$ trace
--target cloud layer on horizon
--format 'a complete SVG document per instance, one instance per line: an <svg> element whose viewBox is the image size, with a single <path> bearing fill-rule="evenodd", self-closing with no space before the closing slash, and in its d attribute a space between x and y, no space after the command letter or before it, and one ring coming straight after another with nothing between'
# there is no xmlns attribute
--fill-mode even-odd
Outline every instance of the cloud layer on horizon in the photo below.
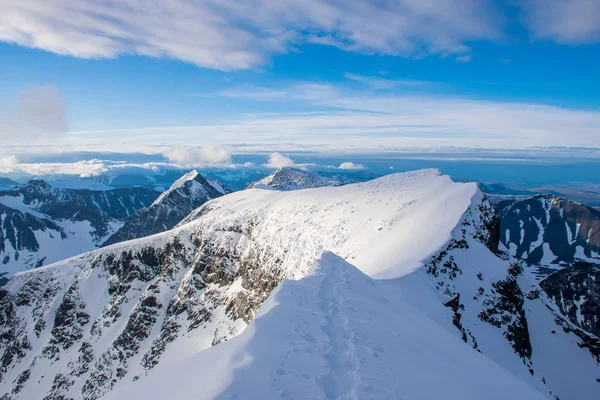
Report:
<svg viewBox="0 0 600 400"><path fill-rule="evenodd" d="M597 134L600 130L600 111L576 110L537 104L484 101L457 97L415 96L396 94L381 95L327 84L301 83L277 89L285 99L308 105L317 111L301 113L287 112L245 115L215 124L74 132L70 134L70 143L83 149L107 150L100 143L109 141L111 148L136 148L139 152L141 147L168 143L172 146L192 146L210 144L239 148L244 146L259 151L277 151L276 146L289 150L307 148L326 151L335 149L360 151L381 150L407 150L426 147L517 148L564 146L569 147L597 147ZM278 102L278 97L263 95L267 89L245 87L221 93L222 96L230 96L264 102Z"/></svg>

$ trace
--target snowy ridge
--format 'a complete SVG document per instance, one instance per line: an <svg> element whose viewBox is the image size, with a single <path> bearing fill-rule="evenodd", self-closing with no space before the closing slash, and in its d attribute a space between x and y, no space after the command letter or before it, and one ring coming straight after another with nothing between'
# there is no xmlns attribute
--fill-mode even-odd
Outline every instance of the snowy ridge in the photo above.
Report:
<svg viewBox="0 0 600 400"><path fill-rule="evenodd" d="M140 379L157 367L171 365L240 334L253 319L260 306L285 278L300 279L308 275L314 262L328 249L373 278L385 278L376 284L392 299L403 297L398 307L408 304L432 320L463 343L464 352L476 350L542 394L567 399L593 399L600 371L593 353L600 354L600 345L568 323L542 293L536 292L537 284L498 250L498 222L494 210L473 184L456 183L432 169L388 176L365 183L290 192L251 190L233 193L208 202L189 216L188 222L168 232L115 245L37 270L17 274L0 293L0 316L5 322L0 329L0 394L10 392L13 399L54 398L96 399L118 386ZM339 290L352 290L350 285Z"/></svg>
<svg viewBox="0 0 600 400"><path fill-rule="evenodd" d="M324 252L305 277L297 281L284 281L263 305L257 316L244 332L229 341L194 355L176 364L158 367L148 377L114 391L106 399L136 398L149 400L170 398L185 399L245 398L251 393L253 398L336 399L342 398L373 399L407 398L414 399L546 399L541 394L478 352L466 348L461 340L405 302L398 296L333 253Z"/></svg>
<svg viewBox="0 0 600 400"><path fill-rule="evenodd" d="M254 183L250 184L247 188L266 189L272 189L284 191L296 190L329 186L339 186L341 183L335 180L327 179L311 172L291 167L281 167L268 176Z"/></svg>

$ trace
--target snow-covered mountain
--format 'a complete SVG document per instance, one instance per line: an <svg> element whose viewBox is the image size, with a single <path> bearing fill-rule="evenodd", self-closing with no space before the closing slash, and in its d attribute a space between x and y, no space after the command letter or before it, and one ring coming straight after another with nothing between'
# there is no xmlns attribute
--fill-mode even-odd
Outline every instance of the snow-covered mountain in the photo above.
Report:
<svg viewBox="0 0 600 400"><path fill-rule="evenodd" d="M527 398L596 399L600 375L600 341L566 319L521 264L499 248L499 218L475 184L455 183L432 169L388 176L364 183L297 191L243 190L205 203L185 224L164 233L107 247L51 265L15 275L0 292L0 391L13 399L48 398L96 399L116 388L114 399L156 388L159 381L181 393L181 398L206 398L251 393L300 398L314 394L314 398L395 398L398 392L408 398L428 398L443 391L451 398ZM260 317L244 332L263 304L284 279L299 280L283 284L259 313ZM205 381L205 390L189 392ZM229 343L216 345L245 332ZM265 351L266 342L277 352Z"/></svg>
<svg viewBox="0 0 600 400"><path fill-rule="evenodd" d="M139 208L149 204L155 199L158 193L145 189L137 188L98 191L54 188L43 180L32 180L28 183L0 193L0 285L13 273L51 263L94 249L122 226L122 222L117 220L135 212Z"/></svg>
<svg viewBox="0 0 600 400"><path fill-rule="evenodd" d="M553 301L561 312L576 326L600 338L600 286L595 282L600 276L600 212L590 207L548 194L520 199L501 201L497 205L501 219L500 239L509 250L511 255L519 258L532 267L540 281L540 286Z"/></svg>
<svg viewBox="0 0 600 400"><path fill-rule="evenodd" d="M173 365L158 366L149 377L136 384L124 386L109 395L106 399L167 399L251 398L264 399L292 398L297 399L405 399L546 399L543 395L483 355L467 348L460 339L409 305L399 294L364 274L355 267L332 253L324 252L305 277L297 281L285 280L263 305L256 317L244 332L228 341Z"/></svg>
<svg viewBox="0 0 600 400"><path fill-rule="evenodd" d="M267 188L270 189L286 191L329 186L338 186L342 183L332 179L328 179L311 172L291 167L281 167L271 174L260 180L251 184L246 188L250 189L252 188L263 189Z"/></svg>
<svg viewBox="0 0 600 400"><path fill-rule="evenodd" d="M570 265L578 260L600 263L600 212L592 208L551 195L537 195L522 200L501 202L497 205L501 219L501 240L509 250L512 255L522 259L529 265L536 267L539 274L543 276L552 271Z"/></svg>
<svg viewBox="0 0 600 400"><path fill-rule="evenodd" d="M149 207L140 209L123 221L123 226L105 241L103 245L109 245L123 241L144 237L171 229L176 225L192 211L208 201L228 193L227 189L217 181L208 181L194 169L180 178L168 189L161 194Z"/></svg>

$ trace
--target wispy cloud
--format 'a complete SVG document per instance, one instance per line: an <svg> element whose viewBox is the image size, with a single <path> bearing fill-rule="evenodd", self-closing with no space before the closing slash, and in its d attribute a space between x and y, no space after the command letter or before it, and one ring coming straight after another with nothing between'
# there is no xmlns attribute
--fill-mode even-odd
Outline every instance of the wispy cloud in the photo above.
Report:
<svg viewBox="0 0 600 400"><path fill-rule="evenodd" d="M151 126L132 129L120 129L73 131L67 135L71 151L90 151L159 152L167 155L172 162L188 163L194 160L210 162L213 155L217 160L227 160L229 152L197 150L208 145L223 146L234 151L282 151L305 148L328 150L402 149L431 146L447 146L493 148L523 148L537 146L595 147L600 126L600 110L576 110L537 104L486 101L428 94L420 96L398 94L392 91L367 92L329 84L315 83L296 83L272 89L246 87L225 93L275 103L280 110L282 99L292 99L310 112L281 112L258 114L239 114L221 122L184 126ZM16 147L12 141L5 141L4 153L17 155L21 152L40 152L40 147ZM64 146L44 146L43 152L65 151ZM263 96L273 89L279 95ZM183 146L184 150L173 150L178 146Z"/></svg>
<svg viewBox="0 0 600 400"><path fill-rule="evenodd" d="M472 59L472 55L462 55L464 56L459 56L454 59L458 62L464 62L462 63L470 62Z"/></svg>
<svg viewBox="0 0 600 400"><path fill-rule="evenodd" d="M375 89L391 89L400 86L420 86L430 84L430 82L415 80L401 80L387 79L377 76L366 76L358 74L350 73L346 73L344 76L346 79L358 82Z"/></svg>
<svg viewBox="0 0 600 400"><path fill-rule="evenodd" d="M240 88L230 89L226 89L219 92L219 95L226 97L235 98L250 98L256 100L271 100L280 99L288 96L290 94L283 90L255 87L246 85Z"/></svg>
<svg viewBox="0 0 600 400"><path fill-rule="evenodd" d="M0 18L0 40L65 55L84 58L109 58L128 53L154 57L166 57L182 60L203 67L224 70L246 69L266 64L271 55L286 52L303 43L319 43L336 47L349 51L410 57L431 54L454 54L469 53L469 47L464 43L477 40L497 40L501 35L501 18L488 3L475 0L463 0L460 7L446 0L377 2L366 0L348 2L279 0L225 0L173 0L148 3L135 0L110 1L78 0L47 0L43 2L24 2L20 0L3 0Z"/></svg>
<svg viewBox="0 0 600 400"><path fill-rule="evenodd" d="M600 39L600 5L597 0L524 0L522 3L523 19L535 38L552 40L559 43L575 45L591 43L597 43Z"/></svg>

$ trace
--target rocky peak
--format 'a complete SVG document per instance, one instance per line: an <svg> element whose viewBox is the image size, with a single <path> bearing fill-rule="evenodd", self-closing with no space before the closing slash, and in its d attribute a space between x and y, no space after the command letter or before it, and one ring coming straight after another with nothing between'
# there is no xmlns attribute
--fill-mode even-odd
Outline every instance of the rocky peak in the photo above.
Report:
<svg viewBox="0 0 600 400"><path fill-rule="evenodd" d="M215 184L207 181L198 171L194 170L189 172L176 181L169 189L164 192L147 208L140 209L125 220L125 224L121 228L105 241L104 246L123 241L147 236L168 230L174 227L194 210L209 201L223 195L225 191L219 191Z"/></svg>
<svg viewBox="0 0 600 400"><path fill-rule="evenodd" d="M172 184L171 187L161 194L150 207L156 206L160 204L176 203L198 197L206 198L204 197L216 198L223 194L225 194L220 191L212 184L208 181L196 170L192 170L184 175Z"/></svg>
<svg viewBox="0 0 600 400"><path fill-rule="evenodd" d="M285 191L313 188L328 186L339 186L340 182L328 179L314 173L296 168L290 167L281 167L268 176L248 186L248 188L268 188Z"/></svg>
<svg viewBox="0 0 600 400"><path fill-rule="evenodd" d="M30 205L37 205L48 201L55 200L52 187L47 181L36 179L28 181L26 184L14 188L9 191L5 192L5 194L14 196L23 195L23 203Z"/></svg>

